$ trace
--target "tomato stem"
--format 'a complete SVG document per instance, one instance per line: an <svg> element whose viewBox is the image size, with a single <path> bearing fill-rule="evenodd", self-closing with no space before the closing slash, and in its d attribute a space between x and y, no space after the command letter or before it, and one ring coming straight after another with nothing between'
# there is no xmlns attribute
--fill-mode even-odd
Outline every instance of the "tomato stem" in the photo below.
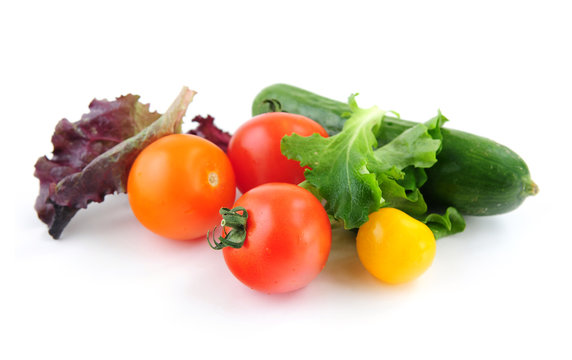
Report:
<svg viewBox="0 0 572 360"><path fill-rule="evenodd" d="M223 218L220 225L222 228L222 234L218 239L218 243L214 237L216 226L213 230L213 238L211 243L210 232L207 232L207 241L212 249L219 250L225 247L240 248L244 243L246 236L246 225L248 214L245 208L241 207L236 207L232 209L222 207L219 211ZM227 232L226 228L230 228L230 231Z"/></svg>

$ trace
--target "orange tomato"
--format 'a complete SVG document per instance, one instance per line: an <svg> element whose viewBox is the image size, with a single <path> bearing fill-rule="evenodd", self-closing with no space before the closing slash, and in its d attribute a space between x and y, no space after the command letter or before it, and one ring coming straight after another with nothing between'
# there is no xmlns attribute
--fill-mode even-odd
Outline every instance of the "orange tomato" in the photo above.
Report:
<svg viewBox="0 0 572 360"><path fill-rule="evenodd" d="M225 153L213 143L197 136L185 134L173 134L157 140L143 150L136 159L129 173L127 191L131 208L137 219L147 228L157 234L168 238L180 240L202 237L221 220L219 212L220 207L230 207L235 199L235 179L231 164Z"/></svg>

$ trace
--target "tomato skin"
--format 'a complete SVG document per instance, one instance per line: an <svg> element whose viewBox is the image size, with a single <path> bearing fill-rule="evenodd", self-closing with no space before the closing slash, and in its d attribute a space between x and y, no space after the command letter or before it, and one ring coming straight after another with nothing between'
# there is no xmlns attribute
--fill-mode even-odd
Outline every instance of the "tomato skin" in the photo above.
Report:
<svg viewBox="0 0 572 360"><path fill-rule="evenodd" d="M308 136L316 132L324 137L328 136L326 130L316 122L302 115L278 112L257 115L239 127L229 142L228 155L233 166L235 172L238 189L243 193L261 184L272 182L281 182L293 184L298 184L304 180L304 169L297 161L288 159L281 153L280 142L283 136L295 133L302 136Z"/></svg>
<svg viewBox="0 0 572 360"><path fill-rule="evenodd" d="M369 215L369 220L359 228L356 243L358 255L365 268L373 275L382 281L391 284L399 284L411 281L423 274L431 266L436 250L436 244L434 236L430 229L424 224L400 210L392 208L383 208Z"/></svg>
<svg viewBox="0 0 572 360"><path fill-rule="evenodd" d="M246 239L242 247L237 249L229 247L223 249L224 258L228 267L235 277L250 288L267 293L280 293L292 291L305 287L318 275L325 265L330 251L331 243L331 226L327 214L319 201L308 191L298 186L284 183L269 183L257 187L242 195L233 206L243 206L248 212Z"/></svg>
<svg viewBox="0 0 572 360"><path fill-rule="evenodd" d="M198 136L186 134L172 134L164 137L152 143L140 153L133 164L128 177L127 191L130 205L136 217L146 228L161 236L178 240L192 239L203 236L221 220L219 208L231 206L235 198L236 191L234 174L230 162L224 152L214 144Z"/></svg>

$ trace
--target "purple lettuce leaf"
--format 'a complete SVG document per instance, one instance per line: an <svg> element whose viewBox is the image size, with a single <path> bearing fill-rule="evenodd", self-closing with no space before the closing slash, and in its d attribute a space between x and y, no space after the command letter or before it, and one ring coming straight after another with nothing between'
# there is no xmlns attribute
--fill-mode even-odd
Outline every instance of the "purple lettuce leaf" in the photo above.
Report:
<svg viewBox="0 0 572 360"><path fill-rule="evenodd" d="M149 105L141 104L137 95L128 95L120 97L113 101L93 100L89 107L91 111L74 124L63 118L57 125L52 140L54 147L52 158L40 157L36 163L34 175L40 180L40 190L35 206L39 218L48 225L50 235L56 240L79 209L86 208L90 202L101 202L107 194L126 192L127 179L131 165L141 150L160 137L181 131L182 118L194 96L195 92L185 87L164 115L149 111Z"/></svg>
<svg viewBox="0 0 572 360"><path fill-rule="evenodd" d="M231 134L218 128L214 123L214 118L208 114L206 118L198 115L192 119L192 122L196 122L199 124L196 128L187 132L190 134L196 135L206 139L212 142L218 146L226 153L231 136Z"/></svg>

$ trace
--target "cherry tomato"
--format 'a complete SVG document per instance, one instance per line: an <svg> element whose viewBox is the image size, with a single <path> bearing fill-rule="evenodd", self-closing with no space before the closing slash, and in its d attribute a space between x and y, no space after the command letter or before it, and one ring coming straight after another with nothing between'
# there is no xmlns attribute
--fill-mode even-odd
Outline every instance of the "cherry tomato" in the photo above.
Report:
<svg viewBox="0 0 572 360"><path fill-rule="evenodd" d="M127 188L130 205L137 219L147 228L158 235L179 240L196 238L203 235L220 221L219 208L231 206L235 198L235 180L231 164L224 152L211 142L197 136L185 134L174 134L159 139L144 149L135 160L129 174Z"/></svg>
<svg viewBox="0 0 572 360"><path fill-rule="evenodd" d="M432 231L423 223L400 210L392 208L383 208L369 215L369 220L359 228L356 243L358 255L365 268L373 275L384 282L392 284L398 284L410 281L420 276L430 267L435 256L436 244Z"/></svg>
<svg viewBox="0 0 572 360"><path fill-rule="evenodd" d="M319 201L308 191L298 186L284 183L269 183L252 189L240 197L234 206L246 208L248 214L246 229L246 238L241 248L224 247L223 251L225 262L233 275L246 285L256 290L267 293L289 292L306 286L318 275L325 265L330 251L331 243L331 226L326 212Z"/></svg>
<svg viewBox="0 0 572 360"><path fill-rule="evenodd" d="M295 133L302 136L308 136L316 132L324 137L328 136L324 128L316 122L301 115L278 112L257 115L239 127L229 142L228 155L233 166L235 172L238 189L243 193L259 185L270 182L283 182L293 184L298 184L304 180L304 169L297 161L288 159L281 153L280 142L283 136Z"/></svg>

